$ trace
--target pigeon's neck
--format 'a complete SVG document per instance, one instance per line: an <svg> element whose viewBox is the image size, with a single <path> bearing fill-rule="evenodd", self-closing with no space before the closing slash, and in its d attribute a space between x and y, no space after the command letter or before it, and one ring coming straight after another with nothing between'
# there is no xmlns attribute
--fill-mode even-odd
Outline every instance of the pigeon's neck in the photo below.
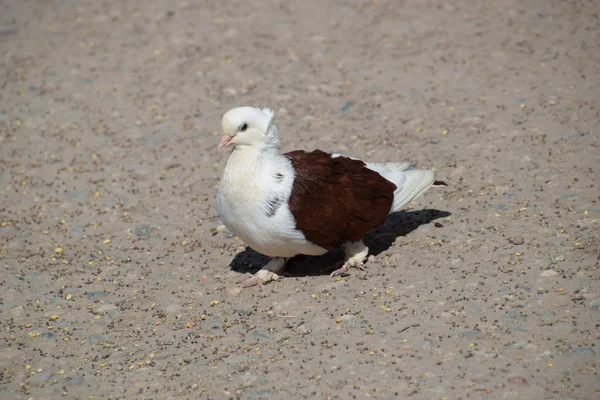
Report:
<svg viewBox="0 0 600 400"><path fill-rule="evenodd" d="M279 151L280 147L280 143L278 134L278 130L277 126L273 123L271 122L267 130L265 146L266 148L273 149L277 151Z"/></svg>
<svg viewBox="0 0 600 400"><path fill-rule="evenodd" d="M236 146L230 155L224 172L223 179L232 181L240 179L253 179L258 176L260 171L273 160L282 156L278 148L269 147L241 146Z"/></svg>

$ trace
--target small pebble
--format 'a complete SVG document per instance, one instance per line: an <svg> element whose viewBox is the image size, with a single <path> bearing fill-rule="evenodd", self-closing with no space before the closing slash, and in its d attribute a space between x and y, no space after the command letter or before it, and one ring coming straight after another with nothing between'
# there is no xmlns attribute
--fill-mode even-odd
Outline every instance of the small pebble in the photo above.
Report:
<svg viewBox="0 0 600 400"><path fill-rule="evenodd" d="M559 273L553 270L546 270L541 273L541 277L547 278L551 278L557 276L558 274Z"/></svg>
<svg viewBox="0 0 600 400"><path fill-rule="evenodd" d="M520 245L524 244L524 238L520 236L515 236L517 237L511 237L507 240L512 244L516 245Z"/></svg>
<svg viewBox="0 0 600 400"><path fill-rule="evenodd" d="M526 379L522 377L518 376L514 376L516 377L509 377L507 381L514 384L525 385L528 383Z"/></svg>

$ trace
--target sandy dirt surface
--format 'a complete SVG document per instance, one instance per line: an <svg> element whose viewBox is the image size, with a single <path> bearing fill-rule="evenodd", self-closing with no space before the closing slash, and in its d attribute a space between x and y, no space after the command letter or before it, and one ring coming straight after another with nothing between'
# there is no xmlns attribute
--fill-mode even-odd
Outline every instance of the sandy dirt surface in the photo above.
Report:
<svg viewBox="0 0 600 400"><path fill-rule="evenodd" d="M599 397L600 290L599 247L600 196L600 5L595 1L301 1L58 1L9 0L0 2L0 399L24 399L311 398L524 399L591 399ZM284 280L237 293L236 281L267 262L222 228L215 209L215 194L227 155L217 153L221 114L239 104L273 107L285 151L301 148L337 151L374 161L408 160L424 168L434 168L449 188L431 190L367 238L373 254L365 269L336 280L327 276L340 254L294 260Z"/></svg>

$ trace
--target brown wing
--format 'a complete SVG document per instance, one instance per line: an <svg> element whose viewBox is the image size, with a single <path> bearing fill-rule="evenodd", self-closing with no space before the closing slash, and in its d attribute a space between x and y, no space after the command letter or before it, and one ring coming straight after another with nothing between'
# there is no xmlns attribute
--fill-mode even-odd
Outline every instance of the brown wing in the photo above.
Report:
<svg viewBox="0 0 600 400"><path fill-rule="evenodd" d="M376 172L368 169L363 161L340 156L332 158L330 154L317 150L310 152L300 150L284 154L291 160L296 175L289 201L290 209L296 221L296 227L303 232L307 240L328 250L335 250L347 242L355 242L361 240L367 232L383 224L392 206L393 196L396 186Z"/></svg>

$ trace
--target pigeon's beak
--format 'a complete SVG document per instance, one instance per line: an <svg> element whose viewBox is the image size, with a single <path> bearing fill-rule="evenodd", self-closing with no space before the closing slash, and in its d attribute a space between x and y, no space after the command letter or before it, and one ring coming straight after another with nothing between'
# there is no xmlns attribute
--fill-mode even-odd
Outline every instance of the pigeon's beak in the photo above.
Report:
<svg viewBox="0 0 600 400"><path fill-rule="evenodd" d="M218 147L218 151L221 152L227 147L232 144L231 142L233 139L233 137L228 135L224 135L221 139Z"/></svg>

